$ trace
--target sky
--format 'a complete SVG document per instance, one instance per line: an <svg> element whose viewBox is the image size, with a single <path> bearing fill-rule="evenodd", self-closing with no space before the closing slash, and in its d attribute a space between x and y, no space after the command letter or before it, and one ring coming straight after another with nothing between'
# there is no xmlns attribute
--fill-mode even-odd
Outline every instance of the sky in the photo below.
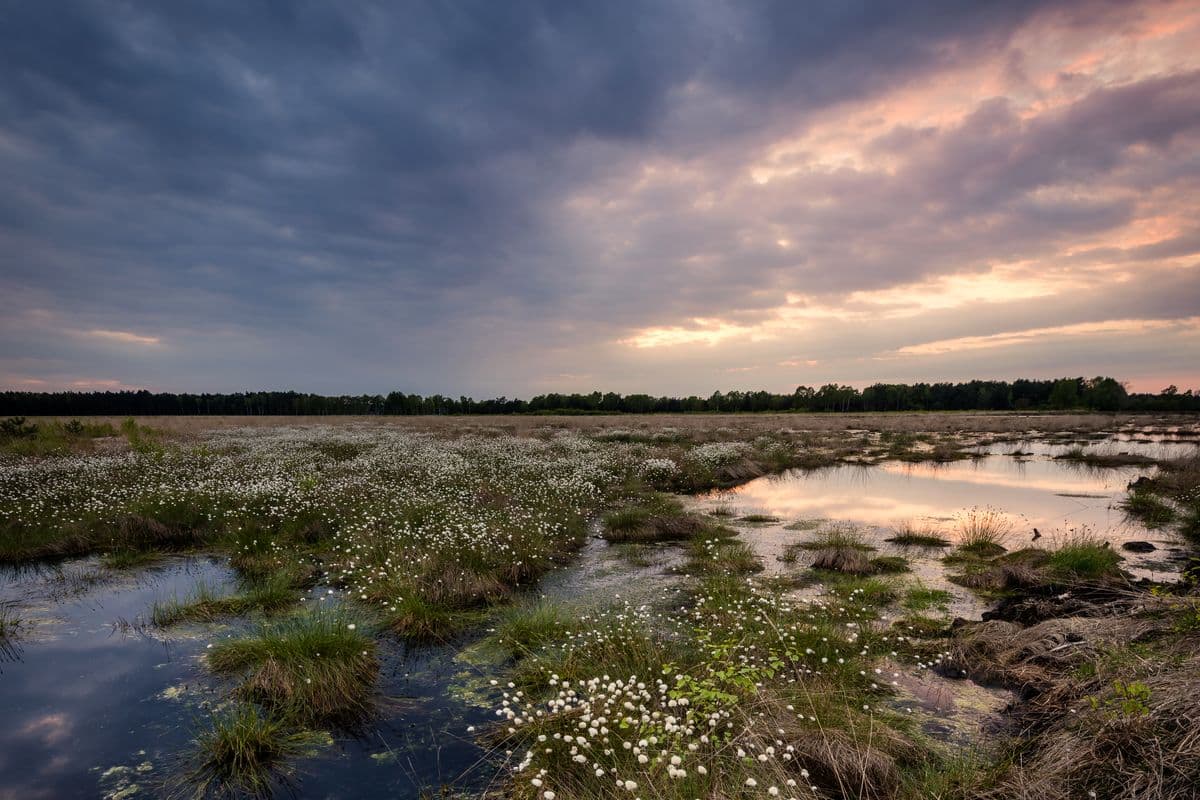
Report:
<svg viewBox="0 0 1200 800"><path fill-rule="evenodd" d="M594 390L684 395L731 389L790 391L798 385L1112 374L1138 391L1200 387L1200 4L1193 2L845 2L673 0L546 2L17 2L6 2L0 43L0 389L298 390L324 393L403 392L507 396Z"/></svg>

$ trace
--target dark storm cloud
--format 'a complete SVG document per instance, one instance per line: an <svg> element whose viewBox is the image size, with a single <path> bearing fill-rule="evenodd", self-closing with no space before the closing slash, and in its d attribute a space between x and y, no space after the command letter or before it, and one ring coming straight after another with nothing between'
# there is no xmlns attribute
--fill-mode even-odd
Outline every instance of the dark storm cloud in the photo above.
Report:
<svg viewBox="0 0 1200 800"><path fill-rule="evenodd" d="M918 37L932 19L954 18L936 4L904 14L900 30L888 27L892 14L810 8L784 3L748 11L680 5L515 3L385 5L253 3L147 5L94 3L14 5L0 46L5 130L36 143L42 159L25 179L66 207L88 200L87 191L166 193L172 198L234 203L251 202L275 224L311 228L323 234L373 232L391 245L410 239L420 246L461 234L480 241L505 230L522 206L538 198L508 195L502 157L513 156L551 165L555 149L581 137L636 139L649 137L670 91L700 74L733 82L738 90L762 94L774 82L785 83L833 51L872 44L883 29L895 43L882 57L891 67L923 62L951 22ZM382 210L433 225L401 237L371 221ZM869 68L830 84L831 98L888 79ZM102 225L88 233L115 244L137 244L141 237ZM32 214L44 227L62 223ZM40 170L52 166L55 181Z"/></svg>
<svg viewBox="0 0 1200 800"><path fill-rule="evenodd" d="M1129 146L1169 150L1196 125L1195 75L1166 76L1091 93L1085 101L1024 121L1003 97L984 102L957 126L895 129L872 146L906 161L901 178L847 171L807 176L795 187L831 198L821 209L798 205L785 186L737 209L719 203L707 215L692 208L697 183L646 191L625 203L629 215L564 216L573 195L590 187L629 184L646 158L679 158L719 185L745 166L744 153L787 131L804 130L807 114L882 93L988 57L1003 58L1013 33L1040 14L1070 28L1127 13L1127 4L1031 2L957 3L662 2L292 3L10 3L0 35L0 310L10 321L0 331L8 357L0 378L82 375L84 370L165 387L316 386L307 369L321 361L323 390L382 389L401 381L420 391L520 391L476 381L470 370L502 343L532 363L555 348L616 337L663 314L755 319L789 291L833 292L868 289L1004 256L1037 255L1054 241L1118 227L1134 214L1129 195L1047 200L1036 189L1123 170ZM742 235L762 222L776 225L804 244L804 253L785 254ZM91 329L162 338L161 348L86 336Z"/></svg>
<svg viewBox="0 0 1200 800"><path fill-rule="evenodd" d="M1026 121L1017 117L1004 99L988 100L959 124L913 136L890 134L887 151L904 156L904 165L893 172L845 169L786 177L761 188L732 190L736 199L706 214L690 210L688 198L703 189L688 182L637 201L635 209L611 225L636 237L628 256L644 274L653 263L678 263L697 253L722 253L723 281L706 280L701 268L663 271L649 279L660 282L652 296L675 307L677 315L705 316L720 308L725 319L738 309L768 308L781 302L786 291L822 294L876 289L958 270L983 270L990 262L1047 257L1066 241L1115 229L1133 220L1143 169L1128 156L1135 146L1177 167L1172 175L1155 175L1157 189L1176 188L1186 197L1197 178L1197 166L1189 154L1200 135L1200 73L1189 72L1110 90L1099 89L1066 108ZM754 243L739 243L739 231L759 232L766 222L802 246L796 255L775 248L772 236L759 235ZM1187 254L1187 238L1134 249L1126 259ZM631 302L625 308L631 315L654 310Z"/></svg>

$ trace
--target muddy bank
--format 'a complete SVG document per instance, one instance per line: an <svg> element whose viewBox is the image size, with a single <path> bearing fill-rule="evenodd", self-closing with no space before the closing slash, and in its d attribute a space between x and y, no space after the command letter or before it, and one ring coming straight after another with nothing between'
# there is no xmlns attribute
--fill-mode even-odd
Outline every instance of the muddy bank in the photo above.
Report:
<svg viewBox="0 0 1200 800"><path fill-rule="evenodd" d="M979 786L979 797L1020 798L1132 797L1177 800L1196 797L1200 781L1200 598L1195 583L1182 582L1166 587L1107 582L1031 590L1006 600L979 622L958 621L950 638L950 654L942 674L1011 690L1017 699L1002 715L1005 734L992 742L989 760L997 765Z"/></svg>

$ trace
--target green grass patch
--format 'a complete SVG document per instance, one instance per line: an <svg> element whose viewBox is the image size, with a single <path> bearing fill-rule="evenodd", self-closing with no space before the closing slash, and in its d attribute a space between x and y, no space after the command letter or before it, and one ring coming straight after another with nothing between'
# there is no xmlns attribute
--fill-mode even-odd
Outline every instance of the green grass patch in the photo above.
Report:
<svg viewBox="0 0 1200 800"><path fill-rule="evenodd" d="M512 673L513 681L525 690L541 694L550 690L552 680L578 681L606 673L615 676L652 676L661 673L663 664L670 660L671 653L666 644L639 622L613 615L601 617L588 627L586 635L576 637L562 644L552 644L519 660Z"/></svg>
<svg viewBox="0 0 1200 800"><path fill-rule="evenodd" d="M1176 518L1176 511L1170 504L1152 493L1143 491L1131 491L1121 505L1124 511L1130 516L1138 520L1146 527L1150 529L1159 529L1169 526Z"/></svg>
<svg viewBox="0 0 1200 800"><path fill-rule="evenodd" d="M981 753L957 749L947 754L932 754L928 760L903 774L899 790L895 795L895 800L968 800L986 795L988 788L994 785L994 774L999 768Z"/></svg>
<svg viewBox="0 0 1200 800"><path fill-rule="evenodd" d="M197 584L191 595L182 599L176 598L154 603L151 612L151 621L157 626L166 627L184 622L204 622L227 616L242 616L253 612L276 613L292 606L297 602L298 592L287 575L277 573L267 577L245 581L237 593L230 595L220 594L212 587L202 582Z"/></svg>
<svg viewBox="0 0 1200 800"><path fill-rule="evenodd" d="M769 514L756 513L742 516L738 520L745 523L762 524L770 524L780 522L780 518Z"/></svg>
<svg viewBox="0 0 1200 800"><path fill-rule="evenodd" d="M219 641L208 651L207 660L210 669L219 674L240 676L239 696L260 703L286 720L302 724L353 724L367 717L373 708L373 689L379 665L374 641L364 634L352 617L334 610L320 610L261 625L256 633L244 637Z"/></svg>
<svg viewBox="0 0 1200 800"><path fill-rule="evenodd" d="M545 600L512 607L501 612L493 634L491 638L512 658L519 659L544 648L549 644L561 642L572 635L578 628L575 616L560 604Z"/></svg>
<svg viewBox="0 0 1200 800"><path fill-rule="evenodd" d="M869 566L872 573L877 574L900 574L911 570L908 560L901 556L881 556L870 559Z"/></svg>
<svg viewBox="0 0 1200 800"><path fill-rule="evenodd" d="M1121 556L1105 543L1093 537L1078 534L1050 553L1045 565L1053 576L1066 579L1096 579L1118 575Z"/></svg>
<svg viewBox="0 0 1200 800"><path fill-rule="evenodd" d="M638 543L662 541L677 541L690 539L709 526L702 518L684 511L682 504L675 496L659 493L655 493L638 498L637 502L606 514L603 519L603 537L609 541L616 543Z"/></svg>
<svg viewBox="0 0 1200 800"><path fill-rule="evenodd" d="M739 539L724 537L711 537L704 539L696 539L688 546L689 560L684 568L691 574L704 575L724 574L745 575L761 571L763 566L760 560L749 545Z"/></svg>
<svg viewBox="0 0 1200 800"><path fill-rule="evenodd" d="M291 772L288 762L295 758L311 754L327 737L311 731L295 730L282 720L265 714L249 704L239 704L233 708L213 715L210 727L197 735L194 741L190 767L184 777L193 790L196 797L231 796L262 798L274 796L278 790L288 788Z"/></svg>
<svg viewBox="0 0 1200 800"><path fill-rule="evenodd" d="M428 600L416 594L406 594L386 608L385 624L392 631L411 643L423 644L449 641L483 619L482 613L474 609L461 609Z"/></svg>
<svg viewBox="0 0 1200 800"><path fill-rule="evenodd" d="M924 611L932 608L945 609L954 597L949 591L929 588L924 586L916 586L910 588L905 592L902 604L904 608L913 611Z"/></svg>
<svg viewBox="0 0 1200 800"><path fill-rule="evenodd" d="M883 608L895 602L899 596L899 591L894 583L885 579L854 576L838 576L826 581L831 593L845 601L854 601L871 608Z"/></svg>

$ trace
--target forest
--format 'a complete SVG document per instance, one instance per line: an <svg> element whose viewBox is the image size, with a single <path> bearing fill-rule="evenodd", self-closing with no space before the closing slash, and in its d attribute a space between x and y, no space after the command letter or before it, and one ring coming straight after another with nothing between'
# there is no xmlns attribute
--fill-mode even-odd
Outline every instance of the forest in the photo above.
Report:
<svg viewBox="0 0 1200 800"><path fill-rule="evenodd" d="M718 391L707 397L679 397L603 392L537 395L527 400L499 397L491 399L400 393L327 396L293 391L252 391L229 393L189 393L137 391L0 392L0 416L175 415L397 415L673 413L953 411L1086 410L1140 412L1200 412L1200 394L1170 386L1158 393L1130 393L1122 383L1111 377L1038 379L900 384L876 383L863 389L832 383L816 388L801 385L789 394L760 391Z"/></svg>

